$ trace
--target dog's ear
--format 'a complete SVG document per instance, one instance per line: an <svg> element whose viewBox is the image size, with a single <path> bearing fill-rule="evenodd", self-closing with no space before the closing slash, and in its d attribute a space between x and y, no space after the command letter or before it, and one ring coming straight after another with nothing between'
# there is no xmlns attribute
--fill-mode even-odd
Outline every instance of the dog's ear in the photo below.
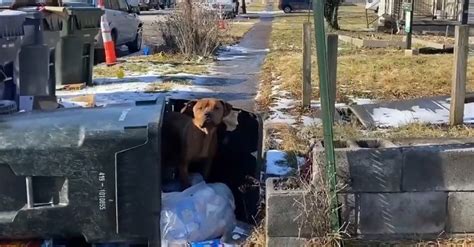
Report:
<svg viewBox="0 0 474 247"><path fill-rule="evenodd" d="M233 108L234 107L230 104L222 100L220 101L223 106L224 112L223 116L225 117L226 116L230 114Z"/></svg>
<svg viewBox="0 0 474 247"><path fill-rule="evenodd" d="M181 109L181 113L189 116L194 117L193 108L197 102L197 100L192 100L190 101L184 104L186 105Z"/></svg>

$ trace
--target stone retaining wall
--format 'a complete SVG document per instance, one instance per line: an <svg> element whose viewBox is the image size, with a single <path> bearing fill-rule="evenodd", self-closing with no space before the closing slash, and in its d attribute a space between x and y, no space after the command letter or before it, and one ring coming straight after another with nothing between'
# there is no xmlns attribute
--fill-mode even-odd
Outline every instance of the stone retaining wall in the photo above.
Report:
<svg viewBox="0 0 474 247"><path fill-rule="evenodd" d="M442 234L474 233L474 142L446 141L442 144L435 140L431 144L425 140L411 142L410 146L383 140L363 140L336 143L336 157L339 193L338 198L341 205L341 220L346 226L352 238L386 240L409 239L433 239ZM299 213L295 205L295 201L300 201L309 193L303 190L283 191L275 190L272 185L274 180L267 180L267 237L273 241L271 246L284 246L285 237L290 237L294 242L297 237L310 237L310 233L294 220ZM314 176L318 176L319 166L324 163L324 149L322 143L313 150L314 163Z"/></svg>

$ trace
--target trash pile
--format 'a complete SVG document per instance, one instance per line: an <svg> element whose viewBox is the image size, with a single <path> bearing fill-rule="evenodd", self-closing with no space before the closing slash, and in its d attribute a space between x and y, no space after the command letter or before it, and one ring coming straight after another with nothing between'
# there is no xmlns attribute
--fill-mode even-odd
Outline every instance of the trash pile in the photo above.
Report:
<svg viewBox="0 0 474 247"><path fill-rule="evenodd" d="M234 211L235 207L234 198L231 191L225 184L221 183L206 184L200 175L192 174L191 179L193 185L187 189L181 192L177 192L180 184L177 182L166 185L162 194L161 229L162 246L191 246L195 247L204 246L241 246L250 233L250 226L244 223L237 222Z"/></svg>

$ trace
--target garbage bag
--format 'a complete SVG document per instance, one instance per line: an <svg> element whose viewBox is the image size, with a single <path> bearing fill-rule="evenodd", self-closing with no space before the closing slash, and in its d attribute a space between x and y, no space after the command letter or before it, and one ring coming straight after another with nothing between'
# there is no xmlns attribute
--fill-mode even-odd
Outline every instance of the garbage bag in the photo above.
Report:
<svg viewBox="0 0 474 247"><path fill-rule="evenodd" d="M196 241L203 241L220 237L225 233L234 229L236 224L234 199L231 191L226 185L221 183L207 184L202 181L181 192L162 193L161 230L161 235L163 240L167 241L184 240L189 242Z"/></svg>

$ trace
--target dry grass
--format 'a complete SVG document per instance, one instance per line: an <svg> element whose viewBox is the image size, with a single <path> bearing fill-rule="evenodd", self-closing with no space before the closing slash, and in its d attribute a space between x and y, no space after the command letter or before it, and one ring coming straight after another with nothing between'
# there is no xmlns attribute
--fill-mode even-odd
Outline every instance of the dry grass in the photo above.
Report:
<svg viewBox="0 0 474 247"><path fill-rule="evenodd" d="M207 73L209 64L212 60L203 58L199 59L189 60L179 54L158 53L150 56L143 56L131 57L124 61L114 66L106 66L105 64L101 64L94 67L94 78L111 77L120 77L132 75L144 74L153 72L159 74L174 74L178 73L197 74L203 74Z"/></svg>
<svg viewBox="0 0 474 247"><path fill-rule="evenodd" d="M338 19L341 30L361 31L367 29L367 23L364 6L359 5L355 6L341 6L338 13L340 18ZM368 11L368 16L369 22L378 16L372 11Z"/></svg>
<svg viewBox="0 0 474 247"><path fill-rule="evenodd" d="M255 12L266 11L268 6L266 3L258 2L253 2L255 3L250 3L246 5L246 10L249 12ZM278 1L274 1L272 5L272 9L269 9L273 11L278 11Z"/></svg>
<svg viewBox="0 0 474 247"><path fill-rule="evenodd" d="M254 24L258 22L258 20L256 20L250 19L252 20L240 21L231 21L227 22L227 26L228 24L227 30L220 33L220 41L222 45L232 45L236 43L252 28Z"/></svg>
<svg viewBox="0 0 474 247"><path fill-rule="evenodd" d="M398 99L407 99L428 96L446 95L450 90L452 77L453 55L449 54L443 55L423 55L411 57L405 56L402 50L394 49L363 49L354 47L339 41L338 72L337 84L338 88L338 102L345 102L348 96L387 100ZM275 18L270 42L271 51L266 59L262 75L263 85L271 85L271 81L278 77L283 89L289 91L295 99L301 98L302 70L301 30L303 22L308 21L306 16L291 16ZM341 27L346 29L350 28L353 30L362 29L361 25L366 21L360 6L344 6L340 8ZM474 60L470 59L468 67L468 74L467 91L474 91ZM313 61L312 81L318 82L316 57ZM316 100L319 96L319 86L313 83L313 96ZM271 99L261 99L263 108L268 106ZM271 97L269 93L261 90L261 96ZM262 86L262 90L270 90L270 88Z"/></svg>
<svg viewBox="0 0 474 247"><path fill-rule="evenodd" d="M190 85L191 83L190 81L186 80L167 79L161 82L150 83L145 90L146 93L157 93L168 92L181 85Z"/></svg>

